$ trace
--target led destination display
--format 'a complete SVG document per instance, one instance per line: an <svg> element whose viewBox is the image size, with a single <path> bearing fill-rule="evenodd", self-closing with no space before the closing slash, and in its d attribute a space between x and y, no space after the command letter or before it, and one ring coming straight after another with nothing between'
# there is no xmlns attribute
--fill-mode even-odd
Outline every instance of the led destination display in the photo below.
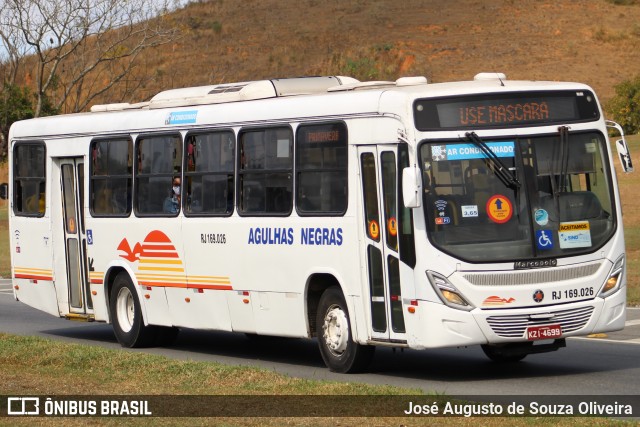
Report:
<svg viewBox="0 0 640 427"><path fill-rule="evenodd" d="M598 108L593 93L586 91L556 91L554 92L531 92L521 95L516 93L494 94L482 94L469 96L426 99L419 99L414 104L415 126L420 130L432 130L452 128L471 129L475 128L521 126L526 125L546 125L556 123L591 121L599 118Z"/></svg>

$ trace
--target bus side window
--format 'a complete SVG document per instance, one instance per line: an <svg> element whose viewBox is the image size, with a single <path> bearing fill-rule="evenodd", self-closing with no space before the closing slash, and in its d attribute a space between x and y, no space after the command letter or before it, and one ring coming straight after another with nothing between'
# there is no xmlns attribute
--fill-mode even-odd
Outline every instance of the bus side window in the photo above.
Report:
<svg viewBox="0 0 640 427"><path fill-rule="evenodd" d="M243 214L259 214L286 215L290 213L292 208L292 175L293 163L292 159L293 147L293 136L290 128L285 127L248 130L241 133L239 139L239 147L241 155L240 170L238 171L239 211Z"/></svg>
<svg viewBox="0 0 640 427"><path fill-rule="evenodd" d="M233 212L234 190L235 144L235 137L233 131L220 131L189 134L186 139L186 149L187 157L185 163L185 173L187 198L185 209L185 215L229 215Z"/></svg>
<svg viewBox="0 0 640 427"><path fill-rule="evenodd" d="M328 215L342 214L346 211L348 194L347 187L347 128L343 122L322 124L304 125L298 127L296 135L296 207L299 214Z"/></svg>
<svg viewBox="0 0 640 427"><path fill-rule="evenodd" d="M45 164L45 147L44 143L30 143L17 143L14 148L14 211L16 215L33 216L42 216L45 212L45 188L46 183Z"/></svg>
<svg viewBox="0 0 640 427"><path fill-rule="evenodd" d="M180 135L154 135L140 137L136 143L136 152L138 168L135 174L136 186L135 200L136 214L140 216L157 215L176 216L180 209L180 205L176 203L176 209L165 210L167 198L172 197L172 186L174 178L181 178L182 162L182 145Z"/></svg>
<svg viewBox="0 0 640 427"><path fill-rule="evenodd" d="M95 216L128 216L131 211L132 172L130 162L132 151L132 141L126 137L117 139L92 141L90 151L92 157L90 175L90 213Z"/></svg>

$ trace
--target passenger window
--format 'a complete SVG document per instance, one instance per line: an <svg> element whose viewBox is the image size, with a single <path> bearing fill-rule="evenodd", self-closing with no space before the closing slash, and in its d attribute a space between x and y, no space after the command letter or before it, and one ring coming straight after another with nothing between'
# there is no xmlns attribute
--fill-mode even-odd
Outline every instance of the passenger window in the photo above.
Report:
<svg viewBox="0 0 640 427"><path fill-rule="evenodd" d="M239 138L239 203L238 210L243 214L288 215L292 209L292 133L290 128L268 128L270 129L253 130L242 132Z"/></svg>
<svg viewBox="0 0 640 427"><path fill-rule="evenodd" d="M218 132L189 135L186 140L185 186L187 198L185 209L186 215L229 215L233 212L234 194L235 139L233 132L229 131Z"/></svg>
<svg viewBox="0 0 640 427"><path fill-rule="evenodd" d="M136 208L136 214L140 216L160 215L169 216L175 216L179 213L182 199L181 194L182 145L180 137L176 135L164 135L160 136L149 136L138 139L136 146L137 169L135 174L136 184L135 204Z"/></svg>
<svg viewBox="0 0 640 427"><path fill-rule="evenodd" d="M43 216L45 212L45 185L46 181L45 166L45 147L44 143L21 143L15 145L14 152L14 179L13 204L15 214L21 216Z"/></svg>
<svg viewBox="0 0 640 427"><path fill-rule="evenodd" d="M345 213L347 206L347 129L343 123L333 123L318 125L303 125L298 128L296 142L296 208L301 215L308 214L338 215Z"/></svg>
<svg viewBox="0 0 640 427"><path fill-rule="evenodd" d="M90 211L93 216L128 216L131 211L132 177L132 141L127 138L109 140L92 141L90 149L91 161L90 198Z"/></svg>

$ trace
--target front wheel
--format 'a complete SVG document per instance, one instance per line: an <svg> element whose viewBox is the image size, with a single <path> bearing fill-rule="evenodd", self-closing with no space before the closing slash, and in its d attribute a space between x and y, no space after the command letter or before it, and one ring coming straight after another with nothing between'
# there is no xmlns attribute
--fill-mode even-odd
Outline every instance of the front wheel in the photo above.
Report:
<svg viewBox="0 0 640 427"><path fill-rule="evenodd" d="M153 327L144 325L140 304L135 288L126 272L120 272L116 277L111 291L109 304L111 317L115 334L118 341L123 347L143 347L151 345L156 338L156 331Z"/></svg>
<svg viewBox="0 0 640 427"><path fill-rule="evenodd" d="M317 315L317 337L322 358L329 369L334 372L347 373L359 372L367 368L371 361L375 350L373 346L360 345L353 340L349 315L344 297L340 289L336 287L326 289L320 298Z"/></svg>

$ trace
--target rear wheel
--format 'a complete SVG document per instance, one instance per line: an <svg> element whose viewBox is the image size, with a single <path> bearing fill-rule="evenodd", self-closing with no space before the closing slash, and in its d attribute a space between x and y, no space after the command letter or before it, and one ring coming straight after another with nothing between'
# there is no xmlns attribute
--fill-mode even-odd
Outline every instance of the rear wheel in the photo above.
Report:
<svg viewBox="0 0 640 427"><path fill-rule="evenodd" d="M317 337L322 358L329 369L334 372L347 373L359 372L367 368L371 361L375 350L373 346L360 345L353 340L349 315L344 297L340 289L336 287L331 287L324 291L319 302L317 317Z"/></svg>
<svg viewBox="0 0 640 427"><path fill-rule="evenodd" d="M125 347L143 347L153 344L157 336L157 330L153 327L144 325L140 305L135 288L126 272L121 272L115 278L110 297L110 313L116 338L121 345Z"/></svg>

